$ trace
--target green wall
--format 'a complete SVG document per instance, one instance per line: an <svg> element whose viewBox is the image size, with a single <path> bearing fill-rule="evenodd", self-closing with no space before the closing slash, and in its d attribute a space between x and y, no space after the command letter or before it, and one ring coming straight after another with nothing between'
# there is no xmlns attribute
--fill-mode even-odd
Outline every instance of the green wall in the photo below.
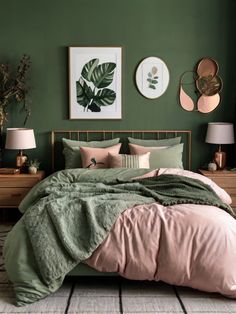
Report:
<svg viewBox="0 0 236 314"><path fill-rule="evenodd" d="M32 114L27 126L35 129L38 148L29 152L31 157L38 157L42 162L42 168L50 170L49 133L51 129L191 129L193 133L193 169L195 170L202 164L209 161L213 148L204 143L207 123L211 121L234 121L235 111L234 73L233 28L233 12L235 8L234 0L99 0L49 0L36 1L28 0L0 0L1 7L0 16L0 62L8 62L16 65L24 52L32 57L32 69L30 78L32 105ZM68 120L68 46L123 46L123 90L122 120L72 120ZM210 114L202 114L198 112L186 112L179 105L178 99L179 77L184 71L193 69L199 59L209 55L218 61L224 85L220 106ZM135 69L140 61L147 56L158 56L166 62L170 72L170 84L164 95L154 100L148 100L137 91L134 80ZM23 115L17 110L11 110L7 127L22 127ZM14 153L8 151L5 155L6 164L13 160Z"/></svg>

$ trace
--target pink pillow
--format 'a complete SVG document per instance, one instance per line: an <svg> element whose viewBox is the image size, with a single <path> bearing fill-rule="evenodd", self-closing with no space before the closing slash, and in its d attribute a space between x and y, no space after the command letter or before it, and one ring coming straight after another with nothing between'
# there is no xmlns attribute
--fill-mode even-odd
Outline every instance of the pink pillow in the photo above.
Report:
<svg viewBox="0 0 236 314"><path fill-rule="evenodd" d="M135 155L138 154L136 155L144 154L148 152L155 151L153 150L158 150L168 148L168 146L152 147L141 146L139 145L129 143L129 147L131 155Z"/></svg>
<svg viewBox="0 0 236 314"><path fill-rule="evenodd" d="M108 160L108 153L117 154L118 154L121 146L121 143L120 143L113 146L105 148L100 148L84 147L80 147L82 163L83 168L89 168L94 169L103 168L107 168L109 167Z"/></svg>

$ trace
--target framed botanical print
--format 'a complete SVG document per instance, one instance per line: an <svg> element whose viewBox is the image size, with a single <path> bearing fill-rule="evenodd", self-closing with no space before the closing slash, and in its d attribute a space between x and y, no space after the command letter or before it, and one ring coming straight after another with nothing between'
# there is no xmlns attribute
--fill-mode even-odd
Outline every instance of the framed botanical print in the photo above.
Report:
<svg viewBox="0 0 236 314"><path fill-rule="evenodd" d="M69 105L70 119L121 119L122 99L121 95L122 55L122 47L69 47L69 92L70 96Z"/></svg>
<svg viewBox="0 0 236 314"><path fill-rule="evenodd" d="M141 61L137 68L136 75L136 84L139 91L144 97L151 99L157 98L161 96L166 90L168 86L169 82L169 72L167 67L164 61L159 58L155 57L148 57Z"/></svg>

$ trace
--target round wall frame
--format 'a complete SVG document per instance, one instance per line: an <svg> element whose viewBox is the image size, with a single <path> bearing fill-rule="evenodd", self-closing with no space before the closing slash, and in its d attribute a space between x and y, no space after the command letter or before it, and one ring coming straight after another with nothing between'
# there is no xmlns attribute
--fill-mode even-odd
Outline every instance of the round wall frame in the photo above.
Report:
<svg viewBox="0 0 236 314"><path fill-rule="evenodd" d="M139 91L144 97L151 99L157 98L161 96L166 90L168 86L169 82L169 71L164 61L157 57L148 57L141 61L138 66L136 72L136 84Z"/></svg>

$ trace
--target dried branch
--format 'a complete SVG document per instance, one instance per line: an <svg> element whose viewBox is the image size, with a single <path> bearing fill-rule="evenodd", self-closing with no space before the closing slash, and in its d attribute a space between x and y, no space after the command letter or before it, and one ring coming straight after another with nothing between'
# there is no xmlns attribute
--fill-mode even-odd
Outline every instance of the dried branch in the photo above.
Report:
<svg viewBox="0 0 236 314"><path fill-rule="evenodd" d="M8 104L15 100L15 101L19 102L23 102L23 108L26 115L25 119L24 124L25 125L30 115L30 109L26 102L26 96L28 92L28 88L26 84L26 76L31 64L30 56L24 54L20 61L15 74L11 72L9 64L5 63L0 64L0 127L6 120L7 112L7 108Z"/></svg>

